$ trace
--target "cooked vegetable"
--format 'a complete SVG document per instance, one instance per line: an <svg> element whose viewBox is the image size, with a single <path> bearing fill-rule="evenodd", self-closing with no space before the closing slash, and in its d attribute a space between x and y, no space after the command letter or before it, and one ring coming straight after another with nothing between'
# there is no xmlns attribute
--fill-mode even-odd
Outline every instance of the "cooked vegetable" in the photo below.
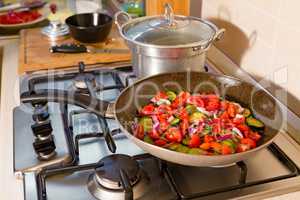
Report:
<svg viewBox="0 0 300 200"><path fill-rule="evenodd" d="M259 129L264 128L264 124L260 121L259 120L254 118L255 117L248 117L246 120L247 124L252 127L259 128Z"/></svg>
<svg viewBox="0 0 300 200"><path fill-rule="evenodd" d="M249 117L251 115L251 111L249 109L245 108L243 112L243 116L245 117Z"/></svg>
<svg viewBox="0 0 300 200"><path fill-rule="evenodd" d="M177 151L182 153L186 153L191 149L186 146L179 144L175 151Z"/></svg>
<svg viewBox="0 0 300 200"><path fill-rule="evenodd" d="M174 101L176 98L176 93L172 91L167 91L166 93L168 97L168 98L170 101Z"/></svg>
<svg viewBox="0 0 300 200"><path fill-rule="evenodd" d="M143 140L148 143L153 144L154 144L154 143L150 136L146 135Z"/></svg>
<svg viewBox="0 0 300 200"><path fill-rule="evenodd" d="M197 155L204 155L205 153L206 152L198 148L193 148L189 150L188 153L188 154Z"/></svg>
<svg viewBox="0 0 300 200"><path fill-rule="evenodd" d="M171 125L175 125L179 123L180 121L180 119L178 118L174 118L170 123Z"/></svg>
<svg viewBox="0 0 300 200"><path fill-rule="evenodd" d="M197 107L193 105L189 104L185 107L185 108L189 115L190 114L191 114L197 111Z"/></svg>
<svg viewBox="0 0 300 200"><path fill-rule="evenodd" d="M133 129L134 136L148 143L174 151L196 155L225 155L247 151L256 147L258 142L262 137L261 132L265 125L260 121L252 116L251 111L237 103L223 99L216 95L212 94L191 94L182 90L178 95L172 91L160 91L150 100L151 102L140 109L137 118L137 123L134 124Z"/></svg>
<svg viewBox="0 0 300 200"><path fill-rule="evenodd" d="M189 122L191 123L198 122L204 118L204 114L200 112L196 112L192 113L189 117Z"/></svg>
<svg viewBox="0 0 300 200"><path fill-rule="evenodd" d="M152 119L149 117L142 117L139 121L139 123L142 127L143 125L143 130L146 132L148 132L152 130L153 124Z"/></svg>

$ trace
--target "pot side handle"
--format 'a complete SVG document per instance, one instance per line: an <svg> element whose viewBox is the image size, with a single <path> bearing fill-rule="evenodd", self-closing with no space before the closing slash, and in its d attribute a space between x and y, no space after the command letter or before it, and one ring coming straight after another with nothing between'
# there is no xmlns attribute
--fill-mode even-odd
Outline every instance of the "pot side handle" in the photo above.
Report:
<svg viewBox="0 0 300 200"><path fill-rule="evenodd" d="M224 33L226 30L223 28L219 29L216 29L215 32L214 36L212 36L206 44L202 46L194 47L193 50L196 51L200 50L203 51L207 51L210 47L214 41L218 41L223 37Z"/></svg>
<svg viewBox="0 0 300 200"><path fill-rule="evenodd" d="M122 24L126 23L126 22L131 20L132 18L129 14L123 11L118 11L120 12L117 12L114 16L115 23L117 26L119 30L120 32L121 30L121 28ZM121 18L123 18L123 23L121 19Z"/></svg>

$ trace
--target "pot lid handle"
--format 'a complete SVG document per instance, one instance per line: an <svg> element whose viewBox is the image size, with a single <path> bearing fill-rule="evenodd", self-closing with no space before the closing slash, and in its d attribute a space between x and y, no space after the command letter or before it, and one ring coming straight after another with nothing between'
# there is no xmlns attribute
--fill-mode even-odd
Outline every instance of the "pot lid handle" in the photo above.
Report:
<svg viewBox="0 0 300 200"><path fill-rule="evenodd" d="M165 3L164 7L165 9L164 16L167 22L167 25L170 27L176 27L177 23L175 21L174 16L174 12L172 7L170 3Z"/></svg>

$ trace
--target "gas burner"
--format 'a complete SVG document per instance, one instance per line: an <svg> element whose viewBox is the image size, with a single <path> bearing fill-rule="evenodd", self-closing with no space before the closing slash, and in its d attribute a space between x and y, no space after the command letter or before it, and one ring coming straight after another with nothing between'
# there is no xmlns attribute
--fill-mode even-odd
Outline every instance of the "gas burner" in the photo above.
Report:
<svg viewBox="0 0 300 200"><path fill-rule="evenodd" d="M88 180L88 188L92 195L98 199L102 200L107 199L112 199L116 200L123 199L127 199L124 191L126 186L126 181L133 192L134 199L139 198L145 193L145 189L148 181L144 172L140 167L138 162L131 157L127 155L119 154L112 154L100 160L100 163L104 163L102 167L95 169L95 173L91 174Z"/></svg>
<svg viewBox="0 0 300 200"><path fill-rule="evenodd" d="M89 87L88 85L89 83L92 88L95 88L97 84L95 78L93 74L89 74L88 73L84 74L80 74L75 77L73 81L73 86L81 92L86 93L90 92L89 91Z"/></svg>

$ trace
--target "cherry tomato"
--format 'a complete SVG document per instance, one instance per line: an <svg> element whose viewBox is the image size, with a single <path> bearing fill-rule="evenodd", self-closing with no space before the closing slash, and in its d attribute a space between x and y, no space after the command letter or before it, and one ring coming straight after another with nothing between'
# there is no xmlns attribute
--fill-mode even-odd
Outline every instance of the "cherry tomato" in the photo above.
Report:
<svg viewBox="0 0 300 200"><path fill-rule="evenodd" d="M228 115L227 111L225 111L220 115L220 119L227 120L229 119L229 115Z"/></svg>
<svg viewBox="0 0 300 200"><path fill-rule="evenodd" d="M160 123L161 122L167 121L167 119L171 116L168 114L157 114L157 117Z"/></svg>
<svg viewBox="0 0 300 200"><path fill-rule="evenodd" d="M236 151L236 152L241 153L239 152L244 152L250 150L250 146L245 144L238 144Z"/></svg>
<svg viewBox="0 0 300 200"><path fill-rule="evenodd" d="M209 143L215 141L214 137L213 136L205 135L204 137L204 141L205 143Z"/></svg>
<svg viewBox="0 0 300 200"><path fill-rule="evenodd" d="M228 115L232 118L234 118L236 114L236 109L234 104L229 104L227 109Z"/></svg>
<svg viewBox="0 0 300 200"><path fill-rule="evenodd" d="M202 143L200 146L200 148L206 150L210 149L210 143Z"/></svg>
<svg viewBox="0 0 300 200"><path fill-rule="evenodd" d="M237 114L236 117L231 121L235 124L244 124L245 122L245 117L241 115L238 116Z"/></svg>
<svg viewBox="0 0 300 200"><path fill-rule="evenodd" d="M227 110L228 106L228 102L226 101L221 101L220 104L220 106L223 111L226 110Z"/></svg>
<svg viewBox="0 0 300 200"><path fill-rule="evenodd" d="M166 145L168 143L166 141L162 139L157 139L159 140L154 141L154 144L161 147L162 146Z"/></svg>
<svg viewBox="0 0 300 200"><path fill-rule="evenodd" d="M170 125L167 121L163 121L161 122L160 123L160 128L162 131L166 131Z"/></svg>
<svg viewBox="0 0 300 200"><path fill-rule="evenodd" d="M189 116L187 110L184 108L180 110L178 114L179 118L182 120L188 120Z"/></svg>
<svg viewBox="0 0 300 200"><path fill-rule="evenodd" d="M154 114L154 110L155 108L153 104L149 104L145 106L140 110L140 114L143 115L150 115Z"/></svg>
<svg viewBox="0 0 300 200"><path fill-rule="evenodd" d="M148 133L149 137L153 139L159 139L160 137L159 132L154 129Z"/></svg>
<svg viewBox="0 0 300 200"><path fill-rule="evenodd" d="M250 138L255 141L256 141L256 142L260 140L262 136L257 132L250 131L249 135L249 139Z"/></svg>
<svg viewBox="0 0 300 200"><path fill-rule="evenodd" d="M182 136L181 132L178 128L174 127L172 127L168 129L165 134L166 138L169 142L176 142L180 143L182 140Z"/></svg>
<svg viewBox="0 0 300 200"><path fill-rule="evenodd" d="M172 102L171 106L172 108L176 108L180 106L185 104L187 100L190 96L190 93L188 92L183 92L183 91L179 93L174 101Z"/></svg>
<svg viewBox="0 0 300 200"><path fill-rule="evenodd" d="M206 108L207 111L214 111L219 109L220 105L219 101L208 101L208 102L205 108Z"/></svg>
<svg viewBox="0 0 300 200"><path fill-rule="evenodd" d="M221 153L222 149L222 145L220 143L216 142L211 142L213 143L210 143L211 148L216 152L219 153Z"/></svg>
<svg viewBox="0 0 300 200"><path fill-rule="evenodd" d="M200 95L193 95L195 96L191 96L187 99L187 103L190 104L194 105L198 107L204 107L204 102L201 97Z"/></svg>
<svg viewBox="0 0 300 200"><path fill-rule="evenodd" d="M163 104L159 105L159 106L155 108L155 113L160 115L161 114L171 114L169 113L173 110L172 109L169 105Z"/></svg>
<svg viewBox="0 0 300 200"><path fill-rule="evenodd" d="M194 148L200 147L198 146L202 143L201 142L199 135L195 134L193 135L192 135L190 140L189 143L189 147Z"/></svg>
<svg viewBox="0 0 300 200"><path fill-rule="evenodd" d="M256 142L253 140L249 138L244 138L240 140L241 145L242 144L249 145L250 148L255 148L256 146Z"/></svg>
<svg viewBox="0 0 300 200"><path fill-rule="evenodd" d="M232 150L228 145L224 144L222 146L221 154L224 155L232 154L234 152Z"/></svg>
<svg viewBox="0 0 300 200"><path fill-rule="evenodd" d="M221 122L219 118L215 118L217 119L213 119L212 130L212 132L216 133L220 133L221 131Z"/></svg>
<svg viewBox="0 0 300 200"><path fill-rule="evenodd" d="M168 97L166 93L164 92L158 92L151 100L151 102L155 103L161 99L168 99Z"/></svg>
<svg viewBox="0 0 300 200"><path fill-rule="evenodd" d="M249 134L250 128L245 124L240 124L235 126L243 133L244 137L246 137L247 138Z"/></svg>
<svg viewBox="0 0 300 200"><path fill-rule="evenodd" d="M187 119L185 119L181 121L180 125L180 129L183 136L186 135L189 125L189 123Z"/></svg>
<svg viewBox="0 0 300 200"><path fill-rule="evenodd" d="M144 136L144 130L142 125L137 124L136 128L133 130L133 132L134 136L142 140L143 140Z"/></svg>

